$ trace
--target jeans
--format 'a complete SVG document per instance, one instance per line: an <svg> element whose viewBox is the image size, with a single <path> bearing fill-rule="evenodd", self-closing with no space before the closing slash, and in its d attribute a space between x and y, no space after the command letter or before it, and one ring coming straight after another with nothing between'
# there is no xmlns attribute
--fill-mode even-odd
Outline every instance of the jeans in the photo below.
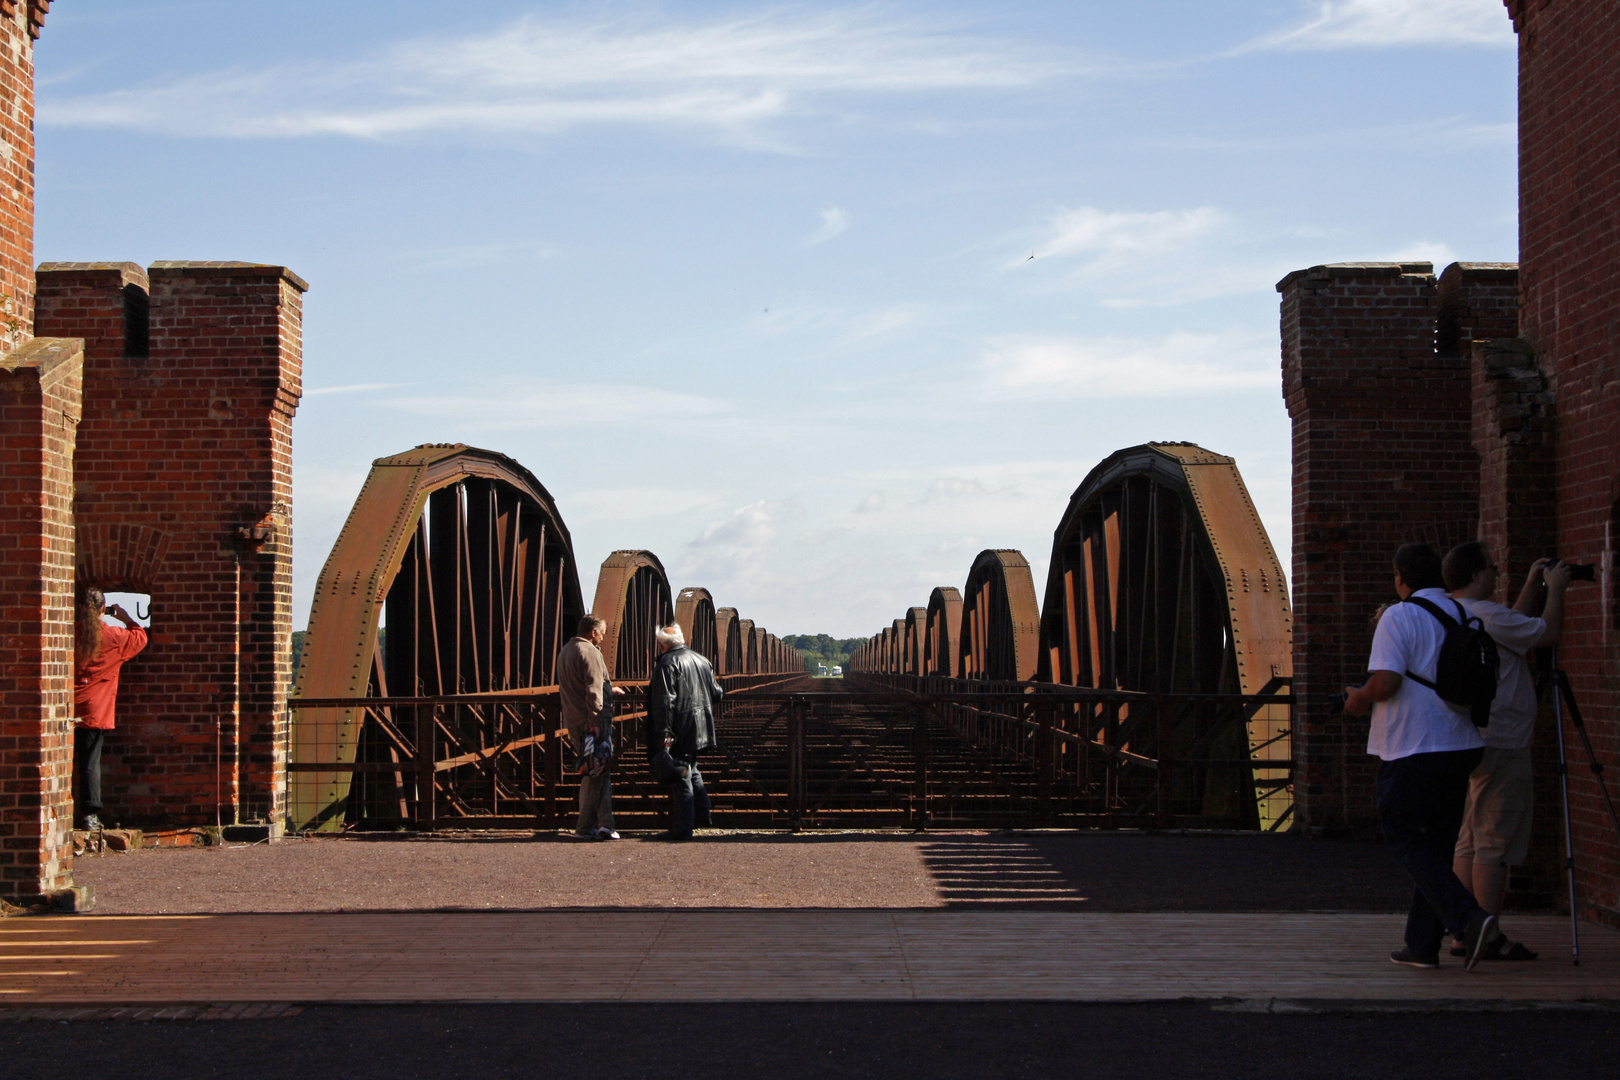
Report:
<svg viewBox="0 0 1620 1080"><path fill-rule="evenodd" d="M103 745L107 730L78 724L75 728L74 747L80 781L80 790L75 809L79 817L102 810L102 780L101 759Z"/></svg>
<svg viewBox="0 0 1620 1080"><path fill-rule="evenodd" d="M1466 802L1470 775L1482 759L1482 749L1419 753L1381 764L1377 776L1377 806L1387 847L1415 883L1404 938L1409 951L1420 957L1437 956L1446 931L1461 940L1471 913L1479 906L1466 885L1453 874L1452 860Z"/></svg>
<svg viewBox="0 0 1620 1080"><path fill-rule="evenodd" d="M695 763L681 762L687 766L684 777L676 777L670 781L673 800L671 826L670 832L679 835L691 836L694 827L708 827L711 823L711 803L699 769Z"/></svg>

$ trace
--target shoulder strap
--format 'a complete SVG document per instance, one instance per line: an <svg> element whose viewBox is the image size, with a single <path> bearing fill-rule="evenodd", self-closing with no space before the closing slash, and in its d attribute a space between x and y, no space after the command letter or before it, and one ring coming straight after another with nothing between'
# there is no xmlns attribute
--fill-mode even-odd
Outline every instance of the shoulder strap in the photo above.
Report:
<svg viewBox="0 0 1620 1080"><path fill-rule="evenodd" d="M1404 602L1416 605L1427 611L1441 622L1447 630L1462 624L1447 614L1438 606L1429 600L1415 596L1405 598ZM1459 603L1459 614L1462 614L1462 609ZM1465 621L1467 616L1463 615Z"/></svg>
<svg viewBox="0 0 1620 1080"><path fill-rule="evenodd" d="M1413 604L1427 611L1439 621L1447 632L1461 624L1446 613L1438 606L1429 600L1415 596L1404 598L1403 602ZM1408 669L1404 673L1406 677L1438 693L1438 684Z"/></svg>

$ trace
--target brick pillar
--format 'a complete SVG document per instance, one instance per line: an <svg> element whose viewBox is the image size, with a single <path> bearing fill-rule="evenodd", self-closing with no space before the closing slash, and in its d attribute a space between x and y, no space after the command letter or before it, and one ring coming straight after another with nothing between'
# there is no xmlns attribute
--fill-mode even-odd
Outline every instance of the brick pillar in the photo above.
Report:
<svg viewBox="0 0 1620 1080"><path fill-rule="evenodd" d="M1394 598L1392 556L1400 543L1422 539L1442 549L1473 534L1477 518L1478 460L1470 441L1471 403L1467 359L1435 355L1436 282L1429 263L1332 264L1294 272L1280 282L1284 397L1293 423L1294 740L1297 812L1305 827L1366 829L1375 823L1373 783L1376 761L1365 753L1367 720L1328 714L1327 695L1364 678L1374 610Z"/></svg>
<svg viewBox="0 0 1620 1080"><path fill-rule="evenodd" d="M291 421L301 390L301 280L282 267L235 263L158 263L147 272L127 263L48 264L39 268L40 325L87 338L86 397L76 476L81 575L104 585L152 593L153 643L122 674L118 728L105 749L109 811L127 823L163 826L259 821L279 829L284 809L291 618Z"/></svg>
<svg viewBox="0 0 1620 1080"><path fill-rule="evenodd" d="M74 446L81 401L82 343L36 338L0 357L0 599L0 821L0 895L15 901L62 893L72 886L72 804L74 565L72 498Z"/></svg>
<svg viewBox="0 0 1620 1080"><path fill-rule="evenodd" d="M1568 590L1560 660L1583 707L1589 734L1612 790L1620 786L1620 386L1614 375L1620 363L1620 251L1614 224L1620 217L1620 169L1616 169L1615 134L1620 122L1620 4L1510 2L1519 42L1519 201L1522 335L1556 396L1557 554L1603 565L1602 581L1575 584ZM1579 742L1573 741L1569 779L1582 911L1620 926L1620 841ZM1556 817L1537 821L1538 834L1561 827Z"/></svg>
<svg viewBox="0 0 1620 1080"><path fill-rule="evenodd" d="M45 14L37 3L0 0L0 140L5 152L0 155L0 354L22 345L33 332L34 172L34 42Z"/></svg>

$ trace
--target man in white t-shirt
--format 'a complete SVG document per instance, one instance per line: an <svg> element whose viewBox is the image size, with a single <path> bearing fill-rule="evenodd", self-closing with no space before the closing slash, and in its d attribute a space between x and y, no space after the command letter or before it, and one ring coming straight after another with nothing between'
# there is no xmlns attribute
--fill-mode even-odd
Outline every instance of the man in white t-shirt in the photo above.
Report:
<svg viewBox="0 0 1620 1080"><path fill-rule="evenodd" d="M1479 619L1498 646L1500 664L1498 687L1487 727L1483 729L1484 757L1471 776L1466 808L1454 855L1454 871L1489 913L1501 914L1510 867L1522 866L1528 855L1533 804L1531 744L1538 703L1533 677L1525 657L1532 649L1556 644L1560 637L1564 594L1571 577L1568 564L1539 559L1532 566L1513 608L1488 599L1496 592L1499 571L1486 545L1475 541L1456 546L1445 558L1442 571L1453 598ZM1488 959L1531 960L1537 955L1531 950L1502 936L1487 947Z"/></svg>
<svg viewBox="0 0 1620 1080"><path fill-rule="evenodd" d="M1440 556L1428 544L1405 544L1395 553L1395 590L1403 602L1391 606L1378 621L1365 685L1346 688L1345 712L1358 716L1372 713L1367 750L1381 759L1376 782L1378 814L1388 848L1415 883L1405 931L1405 947L1390 954L1393 963L1422 968L1438 968L1442 942L1448 931L1465 944L1465 968L1475 967L1496 935L1496 917L1483 909L1453 871L1452 861L1471 774L1482 758L1483 739L1464 708L1449 705L1419 679L1434 683L1445 629L1433 614L1408 599L1425 600L1461 618L1463 613L1445 594Z"/></svg>

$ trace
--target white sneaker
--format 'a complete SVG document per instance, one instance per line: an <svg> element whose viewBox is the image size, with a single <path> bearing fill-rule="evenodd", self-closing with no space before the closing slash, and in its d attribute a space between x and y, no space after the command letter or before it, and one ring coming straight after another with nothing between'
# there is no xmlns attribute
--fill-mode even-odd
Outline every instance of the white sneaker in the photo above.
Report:
<svg viewBox="0 0 1620 1080"><path fill-rule="evenodd" d="M599 829L596 834L597 839L602 841L617 840L621 839L620 834L613 830L609 829Z"/></svg>

